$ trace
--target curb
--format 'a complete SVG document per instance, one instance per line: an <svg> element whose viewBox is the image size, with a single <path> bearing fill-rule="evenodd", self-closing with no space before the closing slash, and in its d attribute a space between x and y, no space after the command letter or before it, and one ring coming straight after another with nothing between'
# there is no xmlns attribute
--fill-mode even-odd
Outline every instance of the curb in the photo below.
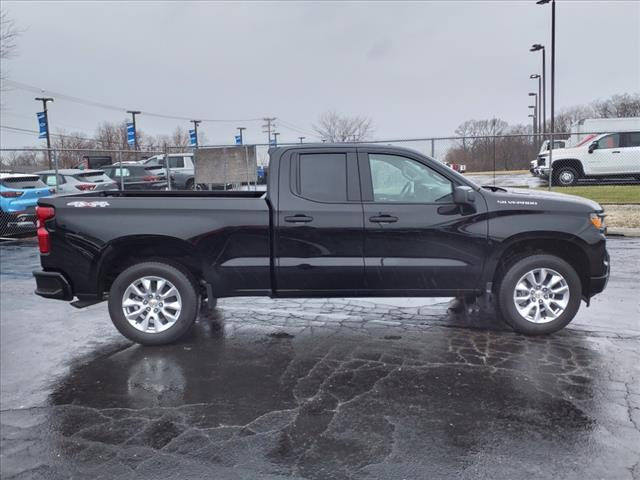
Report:
<svg viewBox="0 0 640 480"><path fill-rule="evenodd" d="M616 237L620 236L625 237L640 237L640 228L627 228L623 227L615 228L609 228L608 226L607 230L606 235Z"/></svg>

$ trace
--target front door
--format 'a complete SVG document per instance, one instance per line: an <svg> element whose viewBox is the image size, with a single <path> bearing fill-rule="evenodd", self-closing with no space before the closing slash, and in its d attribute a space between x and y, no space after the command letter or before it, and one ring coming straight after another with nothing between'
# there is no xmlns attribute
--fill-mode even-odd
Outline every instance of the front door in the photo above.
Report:
<svg viewBox="0 0 640 480"><path fill-rule="evenodd" d="M597 141L598 147L591 152L593 153L588 153L589 157L587 160L591 167L589 174L599 175L616 174L622 172L623 153L621 147L621 134L616 133L603 136Z"/></svg>
<svg viewBox="0 0 640 480"><path fill-rule="evenodd" d="M356 152L354 148L332 149L317 150L307 149L288 152L280 161L278 197L275 201L277 208L275 243L276 290L278 295L289 296L320 295L324 296L345 295L356 295L362 290L364 282L363 246L364 242L363 218Z"/></svg>
<svg viewBox="0 0 640 480"><path fill-rule="evenodd" d="M446 167L430 166L429 161L423 158L384 153L384 150L359 151L365 230L365 261L366 287L386 295L411 295L464 292L478 287L487 248L487 235L486 206L479 195L474 211L452 203L452 193L456 181L445 174Z"/></svg>

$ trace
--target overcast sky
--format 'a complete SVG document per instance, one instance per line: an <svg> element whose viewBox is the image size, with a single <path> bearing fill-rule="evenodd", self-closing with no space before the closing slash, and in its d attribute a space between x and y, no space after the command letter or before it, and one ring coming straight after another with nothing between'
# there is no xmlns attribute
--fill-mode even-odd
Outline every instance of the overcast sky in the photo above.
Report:
<svg viewBox="0 0 640 480"><path fill-rule="evenodd" d="M3 71L10 79L54 92L130 109L194 118L221 119L253 119L272 115L307 133L320 114L330 109L346 114L371 116L375 125L375 138L449 136L462 121L497 116L511 123L527 123L528 92L538 88L529 75L540 71L541 55L527 52L532 43L550 44L550 6L537 6L534 1L360 2L123 2L2 1L3 7L23 31L18 41L17 56L3 63ZM583 1L557 0L557 108L584 103L616 93L640 91L640 1ZM51 128L92 134L99 122L123 120L126 113L83 105L59 98L50 107ZM2 93L1 124L33 130L37 129L35 93L12 88ZM248 142L265 142L260 121L201 124L211 143L231 143L237 126L245 126ZM151 134L167 133L183 122L142 115L138 119L139 128ZM1 131L4 147L40 144L36 137ZM303 134L279 124L280 141L296 141Z"/></svg>

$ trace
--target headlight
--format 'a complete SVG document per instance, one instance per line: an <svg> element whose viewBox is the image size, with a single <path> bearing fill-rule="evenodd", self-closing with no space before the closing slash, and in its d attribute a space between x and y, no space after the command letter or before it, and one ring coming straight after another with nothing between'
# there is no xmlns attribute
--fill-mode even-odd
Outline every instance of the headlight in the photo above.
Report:
<svg viewBox="0 0 640 480"><path fill-rule="evenodd" d="M591 223L592 223L594 227L598 229L599 231L604 233L606 230L605 219L606 215L603 213L591 213L590 216Z"/></svg>

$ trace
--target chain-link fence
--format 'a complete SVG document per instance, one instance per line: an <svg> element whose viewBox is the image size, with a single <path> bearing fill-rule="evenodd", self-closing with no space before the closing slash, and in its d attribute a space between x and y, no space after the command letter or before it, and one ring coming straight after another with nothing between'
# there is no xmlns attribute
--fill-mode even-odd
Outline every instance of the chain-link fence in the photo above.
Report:
<svg viewBox="0 0 640 480"><path fill-rule="evenodd" d="M271 145L259 144L252 147L251 169L256 168L255 175L247 170L240 179L235 180L210 172L219 183L200 183L195 173L194 148L167 147L162 150L144 151L96 149L20 149L0 148L0 237L35 234L34 209L38 199L44 196L110 190L264 189L268 172L268 151ZM400 146L418 151L466 175L478 184L539 189L578 186L633 185L632 193L640 202L640 131L609 132L557 133L553 135L553 150L549 134L515 134L378 140L369 143ZM230 145L211 145L200 149L231 149ZM227 171L228 163L224 159L219 168Z"/></svg>

